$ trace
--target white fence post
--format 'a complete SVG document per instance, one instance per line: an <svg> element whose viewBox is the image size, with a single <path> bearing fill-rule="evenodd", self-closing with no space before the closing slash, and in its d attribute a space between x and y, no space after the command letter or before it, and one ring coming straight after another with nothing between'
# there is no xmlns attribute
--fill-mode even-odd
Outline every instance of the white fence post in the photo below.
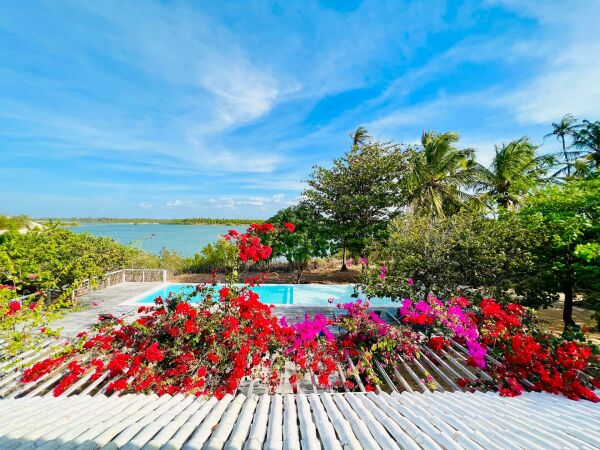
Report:
<svg viewBox="0 0 600 450"><path fill-rule="evenodd" d="M165 282L167 281L167 272L168 271L164 270L162 272L162 281Z"/></svg>

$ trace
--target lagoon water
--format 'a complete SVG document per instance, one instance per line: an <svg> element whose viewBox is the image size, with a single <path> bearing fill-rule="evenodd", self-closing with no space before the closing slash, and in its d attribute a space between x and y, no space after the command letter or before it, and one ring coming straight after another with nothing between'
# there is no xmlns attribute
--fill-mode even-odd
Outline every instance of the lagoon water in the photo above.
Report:
<svg viewBox="0 0 600 450"><path fill-rule="evenodd" d="M137 224L97 223L83 223L77 226L65 227L76 233L89 233L97 236L110 237L121 243L134 245L151 253L158 254L162 248L176 251L183 256L191 256L207 244L214 242L222 235L227 233L231 229L242 231L246 230L247 226L210 225L180 225L158 224Z"/></svg>

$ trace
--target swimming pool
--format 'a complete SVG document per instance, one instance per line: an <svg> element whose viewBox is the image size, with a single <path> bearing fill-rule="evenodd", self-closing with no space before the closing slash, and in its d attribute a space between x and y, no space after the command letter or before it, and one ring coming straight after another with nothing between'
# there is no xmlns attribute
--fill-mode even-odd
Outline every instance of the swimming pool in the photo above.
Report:
<svg viewBox="0 0 600 450"><path fill-rule="evenodd" d="M352 285L292 284L264 284L251 289L260 296L261 303L276 305L323 306L335 306L339 303L356 301L356 297L352 297L354 290ZM171 293L189 293L195 290L197 284L179 283L168 283L129 301L138 304L147 304L154 303L154 299L159 296L165 298ZM398 302L393 302L387 298L373 298L368 301L375 306L399 306ZM329 299L334 299L330 304Z"/></svg>

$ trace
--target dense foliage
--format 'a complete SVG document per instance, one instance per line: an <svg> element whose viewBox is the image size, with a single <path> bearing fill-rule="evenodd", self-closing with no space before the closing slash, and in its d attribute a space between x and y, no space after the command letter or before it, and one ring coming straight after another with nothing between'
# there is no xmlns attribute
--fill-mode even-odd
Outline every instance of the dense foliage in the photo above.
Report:
<svg viewBox="0 0 600 450"><path fill-rule="evenodd" d="M232 270L234 267L233 260L234 262L237 254L237 248L225 239L219 239L214 243L210 243L203 247L200 252L196 253L190 258L186 258L183 264L182 270L193 273L202 273L211 272L217 270Z"/></svg>
<svg viewBox="0 0 600 450"><path fill-rule="evenodd" d="M562 292L565 297L564 322L573 326L572 307L576 292L597 303L600 296L600 262L597 253L600 242L600 177L586 180L574 180L562 185L551 186L538 191L529 198L522 210L518 213L519 221L536 235L545 237L543 246L531 249L538 253L537 279L545 291L556 293Z"/></svg>
<svg viewBox="0 0 600 450"><path fill-rule="evenodd" d="M300 282L301 277L309 262L313 258L327 257L329 253L330 237L327 232L327 228L315 210L307 202L281 210L266 221L282 229L286 227L294 232L272 233L267 234L263 240L273 248L272 258L284 257L290 266L296 273L296 281Z"/></svg>
<svg viewBox="0 0 600 450"><path fill-rule="evenodd" d="M504 301L518 301L529 306L539 307L551 303L556 298L538 289L534 279L537 275L538 259L533 251L545 245L543 237L522 226L515 216L507 215L500 220L491 219L475 212L464 211L449 217L404 216L391 222L388 239L383 244L372 247L371 268L363 272L360 285L361 290L370 296L400 299L410 297L425 298L431 293L440 298L448 298L456 293L478 298L491 296ZM386 267L386 273L382 272L381 267Z"/></svg>
<svg viewBox="0 0 600 450"><path fill-rule="evenodd" d="M537 148L528 138L524 137L495 148L495 155L489 168L482 168L478 174L477 191L482 194L481 199L486 202L493 211L496 204L502 208L515 209L522 205L523 199L532 189L545 183L548 171L556 163L553 155L536 155Z"/></svg>
<svg viewBox="0 0 600 450"><path fill-rule="evenodd" d="M0 236L0 283L15 287L15 294L21 295L61 288L67 286L75 287L84 280L102 276L106 273L121 268L150 267L159 265L159 258L144 253L139 250L117 243L112 239L92 236L88 234L76 234L56 226L51 226L45 229L32 230L25 234L10 232Z"/></svg>
<svg viewBox="0 0 600 450"><path fill-rule="evenodd" d="M23 235L13 230L0 236L0 340L7 341L9 354L33 347L46 335L55 333L49 326L61 313L75 307L71 294L84 280L88 279L94 282L103 278L106 273L123 268L143 268L176 267L181 264L181 258L175 253L163 250L160 256L151 255L135 248L122 245L109 238L94 237L88 234L76 234L62 228L56 223L45 228L31 230Z"/></svg>
<svg viewBox="0 0 600 450"><path fill-rule="evenodd" d="M29 221L28 217L23 215L17 216L10 216L0 215L0 230L17 230L27 225Z"/></svg>
<svg viewBox="0 0 600 450"><path fill-rule="evenodd" d="M475 152L473 148L461 149L457 148L459 137L458 133L452 132L438 133L431 131L424 131L421 138L421 146L407 149L409 157L407 172L403 180L406 187L408 203L412 211L420 215L437 216L441 217L455 213L460 210L465 202L471 201L473 196L466 190L477 182L481 167L475 162Z"/></svg>

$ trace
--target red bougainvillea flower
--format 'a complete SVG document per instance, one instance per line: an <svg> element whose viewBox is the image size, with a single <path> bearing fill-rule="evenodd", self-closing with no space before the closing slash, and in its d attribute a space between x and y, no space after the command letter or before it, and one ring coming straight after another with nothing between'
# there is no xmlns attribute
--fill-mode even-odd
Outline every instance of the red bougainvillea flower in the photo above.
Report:
<svg viewBox="0 0 600 450"><path fill-rule="evenodd" d="M152 361L159 362L163 360L164 358L164 353L159 347L158 343L154 342L150 347L149 346L145 352L145 356L148 361Z"/></svg>
<svg viewBox="0 0 600 450"><path fill-rule="evenodd" d="M450 344L443 336L431 336L428 342L429 347L433 350L437 352L439 352L445 348Z"/></svg>
<svg viewBox="0 0 600 450"><path fill-rule="evenodd" d="M294 233L296 226L295 228L295 224L291 223L286 223L283 225L290 233Z"/></svg>
<svg viewBox="0 0 600 450"><path fill-rule="evenodd" d="M10 301L8 305L8 315L12 315L21 310L22 306L20 302L15 300L14 301Z"/></svg>

